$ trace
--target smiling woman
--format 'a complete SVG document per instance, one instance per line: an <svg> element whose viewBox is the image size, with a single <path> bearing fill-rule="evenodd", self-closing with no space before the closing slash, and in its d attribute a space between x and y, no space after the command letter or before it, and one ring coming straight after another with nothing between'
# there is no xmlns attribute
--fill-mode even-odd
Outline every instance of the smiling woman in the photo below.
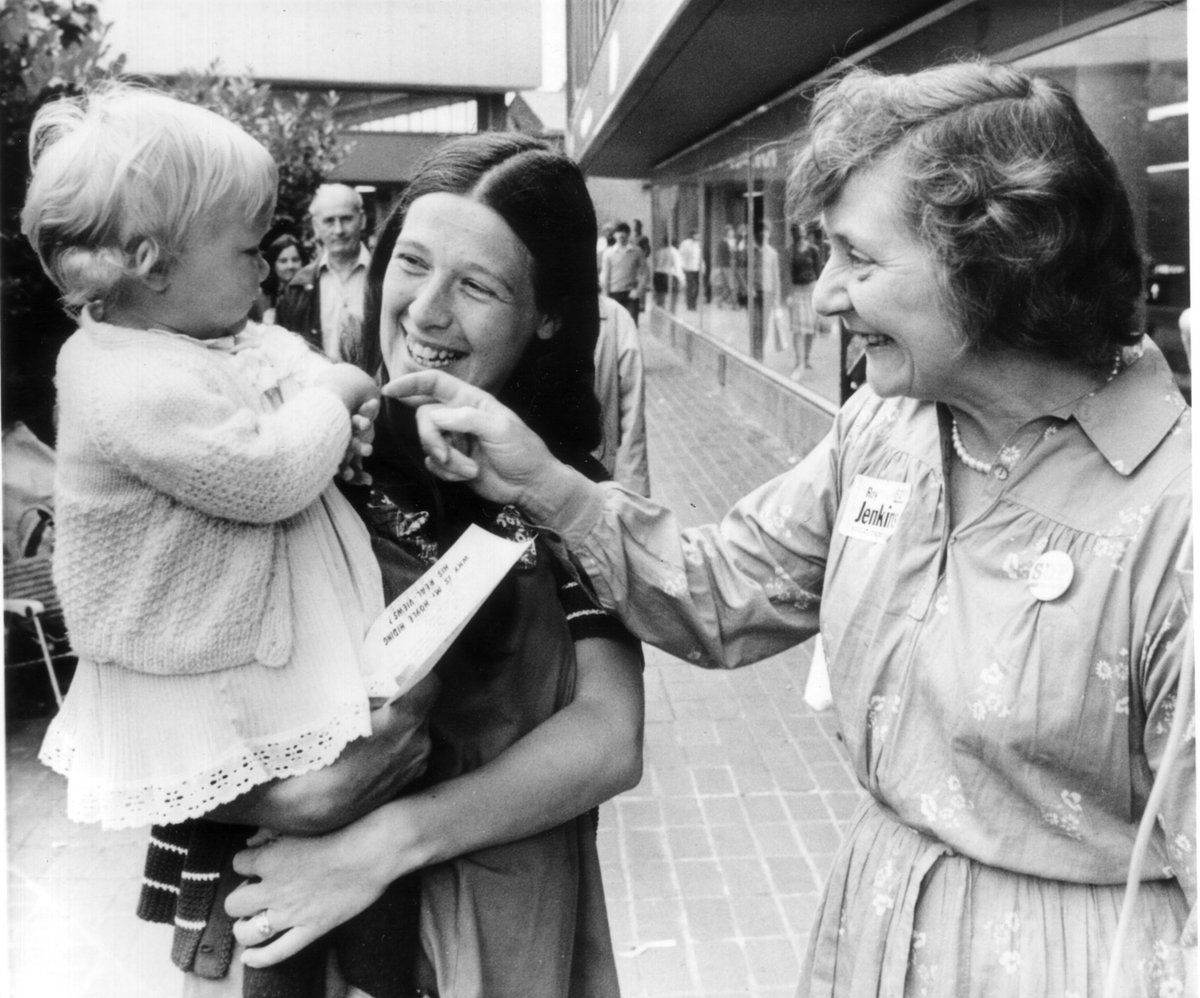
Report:
<svg viewBox="0 0 1200 998"><path fill-rule="evenodd" d="M571 160L541 143L521 136L491 133L454 140L436 154L418 172L379 231L364 298L364 366L393 377L412 370L443 367L464 380L489 389L515 409L557 455L573 461L599 443L599 405L593 390L593 357L599 322L595 261L596 215L579 169Z"/></svg>
<svg viewBox="0 0 1200 998"><path fill-rule="evenodd" d="M421 900L421 939L414 955L413 994L523 998L528 994L616 998L617 984L596 846L596 805L632 785L640 776L643 708L640 647L616 621L591 603L573 570L515 509L484 502L463 486L439 482L425 469L411 409L386 399L367 466L374 485L347 490L369 530L390 601L471 525L536 544L494 592L434 670L442 691L432 711L428 789L393 802L331 836L284 840L238 857L237 869L261 879L231 894L229 912L244 917L235 931L247 946L260 942L258 912L267 911L271 928L292 930L247 954L247 963L269 964L365 907L381 891L415 884ZM421 167L380 232L366 282L362 352L388 375L442 370L502 396L540 431L545 445L583 474L600 479L605 471L589 454L599 441L599 405L592 391L592 360L598 329L594 213L579 169L565 156L528 137L490 133L451 141ZM398 937L388 940L395 950L413 944Z"/></svg>
<svg viewBox="0 0 1200 998"><path fill-rule="evenodd" d="M549 339L557 331L557 319L539 312L532 287L533 259L499 214L486 205L455 193L436 193L423 196L410 207L383 280L380 335L386 368L392 376L428 368L444 369L462 379L492 392L502 388L532 338Z"/></svg>
<svg viewBox="0 0 1200 998"><path fill-rule="evenodd" d="M881 396L905 395L922 398L937 398L963 377L968 343L951 322L942 300L937 265L895 208L904 179L902 165L893 158L850 176L843 195L826 211L824 219L832 253L815 286L813 305L820 314L841 316L846 331L864 336L871 387ZM985 380L993 376L989 367L983 364Z"/></svg>

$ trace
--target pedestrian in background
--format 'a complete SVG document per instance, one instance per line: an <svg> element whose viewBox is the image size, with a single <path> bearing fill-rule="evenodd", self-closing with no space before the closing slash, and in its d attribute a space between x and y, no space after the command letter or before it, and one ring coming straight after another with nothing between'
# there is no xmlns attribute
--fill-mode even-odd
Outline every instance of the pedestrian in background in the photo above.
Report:
<svg viewBox="0 0 1200 998"><path fill-rule="evenodd" d="M643 496L650 496L650 481L644 409L645 394L643 357L637 329L627 311L609 298L600 295L600 324L595 353L595 391L601 406L603 438L601 445L594 453L614 481Z"/></svg>
<svg viewBox="0 0 1200 998"><path fill-rule="evenodd" d="M614 223L606 222L600 229L597 240L596 247L596 265L598 278L600 275L604 253L607 248L612 245L615 240L614 235Z"/></svg>
<svg viewBox="0 0 1200 998"><path fill-rule="evenodd" d="M648 260L639 247L630 241L630 226L622 220L614 228L614 243L605 250L602 257L600 281L601 291L625 308L637 323L643 297L650 281Z"/></svg>
<svg viewBox="0 0 1200 998"><path fill-rule="evenodd" d="M260 287L260 294L250 312L250 318L267 324L275 324L277 303L285 287L306 263L303 248L298 238L290 233L285 232L272 239L262 253L269 272Z"/></svg>
<svg viewBox="0 0 1200 998"><path fill-rule="evenodd" d="M631 242L641 250L644 257L648 262L651 258L652 254L652 249L651 242L648 236L644 234L642 221L634 218Z"/></svg>
<svg viewBox="0 0 1200 998"><path fill-rule="evenodd" d="M365 218L361 195L351 187L341 184L325 184L319 188L310 205L310 218L320 249L317 259L300 271L285 288L277 306L277 324L299 333L331 359L358 362L351 346L361 340L359 330L363 312L363 291L370 254L363 241Z"/></svg>
<svg viewBox="0 0 1200 998"><path fill-rule="evenodd" d="M889 77L853 68L819 94L791 179L799 219L822 218L832 251L815 288L815 307L866 339L867 384L842 407L827 438L794 468L746 496L719 525L682 530L670 512L614 485L595 485L559 463L496 401L433 371L386 387L386 393L442 402L418 413L431 466L499 501L514 503L565 540L606 605L639 637L700 666L729 667L771 656L821 632L840 734L865 796L832 863L812 928L799 995L1004 998L1183 994L1196 954L1196 787L1191 617L1191 415L1158 348L1134 329L1143 272L1130 202L1113 162L1062 85L979 60Z"/></svg>
<svg viewBox="0 0 1200 998"><path fill-rule="evenodd" d="M734 281L734 289L736 305L740 308L747 307L750 299L751 277L749 270L749 255L750 247L749 230L744 222L736 226L732 250L731 268Z"/></svg>
<svg viewBox="0 0 1200 998"><path fill-rule="evenodd" d="M736 246L736 237L733 225L726 225L722 236L715 245L714 262L714 282L718 307L736 307L737 299L737 279L734 269L734 254Z"/></svg>
<svg viewBox="0 0 1200 998"><path fill-rule="evenodd" d="M685 280L680 250L671 243L669 237L664 236L661 246L654 254L652 279L656 305L661 308L667 307L671 313L675 312L679 290Z"/></svg>
<svg viewBox="0 0 1200 998"><path fill-rule="evenodd" d="M797 363L791 374L792 378L801 378L806 370L812 369L811 355L820 320L813 307L813 290L822 265L819 247L812 239L807 226L792 225L791 229L792 243L790 250L790 288L787 298L793 349Z"/></svg>
<svg viewBox="0 0 1200 998"><path fill-rule="evenodd" d="M698 231L693 231L681 243L679 247L681 266L684 274L685 290L685 307L689 312L697 309L704 267L702 251Z"/></svg>

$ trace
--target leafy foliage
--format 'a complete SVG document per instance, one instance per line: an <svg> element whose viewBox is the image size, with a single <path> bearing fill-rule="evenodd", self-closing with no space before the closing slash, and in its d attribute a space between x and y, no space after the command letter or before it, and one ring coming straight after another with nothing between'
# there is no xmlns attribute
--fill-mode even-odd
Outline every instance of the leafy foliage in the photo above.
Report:
<svg viewBox="0 0 1200 998"><path fill-rule="evenodd" d="M45 276L34 252L20 232L20 214L28 178L28 132L37 108L52 98L82 92L88 85L123 73L125 56L110 59L106 38L110 26L102 21L96 4L81 0L5 0L0 10L0 152L0 250L3 267L3 293L0 297L0 367L4 426L20 418L45 440L52 440L53 371L55 356L75 324L60 308L58 291ZM339 135L334 120L337 94L277 93L247 76L222 74L215 62L203 71L183 74L167 89L183 99L205 106L236 123L265 145L279 165L280 183L274 230L289 229L300 235L313 192L344 157L349 148Z"/></svg>
<svg viewBox="0 0 1200 998"><path fill-rule="evenodd" d="M287 228L299 236L314 191L345 157L349 147L338 133L334 118L338 98L336 93L273 93L269 85L256 82L248 76L222 74L215 61L203 72L182 74L171 88L177 96L206 107L236 123L265 146L278 164L280 178L274 230Z"/></svg>
<svg viewBox="0 0 1200 998"><path fill-rule="evenodd" d="M4 269L0 316L2 327L0 366L3 376L3 423L23 418L43 439L51 438L50 416L53 394L51 379L55 355L74 325L59 307L58 291L43 273L35 253L20 233L20 215L28 173L28 132L36 109L51 98L78 92L91 82L122 71L124 57L108 61L107 26L101 23L96 5L75 0L6 0L0 11L0 203L0 248Z"/></svg>

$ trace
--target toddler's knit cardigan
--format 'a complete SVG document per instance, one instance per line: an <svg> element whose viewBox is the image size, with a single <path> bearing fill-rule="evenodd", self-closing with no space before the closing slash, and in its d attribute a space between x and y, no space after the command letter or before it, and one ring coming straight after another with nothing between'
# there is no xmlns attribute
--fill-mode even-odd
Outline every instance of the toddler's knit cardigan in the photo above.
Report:
<svg viewBox="0 0 1200 998"><path fill-rule="evenodd" d="M330 483L349 444L350 422L344 404L333 392L317 387L304 388L275 410L262 402L263 386L254 384L233 354L171 333L127 329L97 322L84 313L80 327L60 352L56 381L59 408L54 575L74 649L82 657L156 674L194 674L257 662L283 666L291 654L291 592L282 522L309 506ZM292 334L274 327L251 327L249 337L266 352L296 367L325 363Z"/></svg>

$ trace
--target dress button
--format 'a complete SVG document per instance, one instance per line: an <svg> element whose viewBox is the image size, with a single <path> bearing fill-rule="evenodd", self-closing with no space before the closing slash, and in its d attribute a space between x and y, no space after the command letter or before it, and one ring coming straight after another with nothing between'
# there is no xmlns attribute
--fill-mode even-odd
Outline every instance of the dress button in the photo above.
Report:
<svg viewBox="0 0 1200 998"><path fill-rule="evenodd" d="M1002 466L995 466L993 473L996 478L1000 480L1006 480L1008 476L1008 470Z"/></svg>

